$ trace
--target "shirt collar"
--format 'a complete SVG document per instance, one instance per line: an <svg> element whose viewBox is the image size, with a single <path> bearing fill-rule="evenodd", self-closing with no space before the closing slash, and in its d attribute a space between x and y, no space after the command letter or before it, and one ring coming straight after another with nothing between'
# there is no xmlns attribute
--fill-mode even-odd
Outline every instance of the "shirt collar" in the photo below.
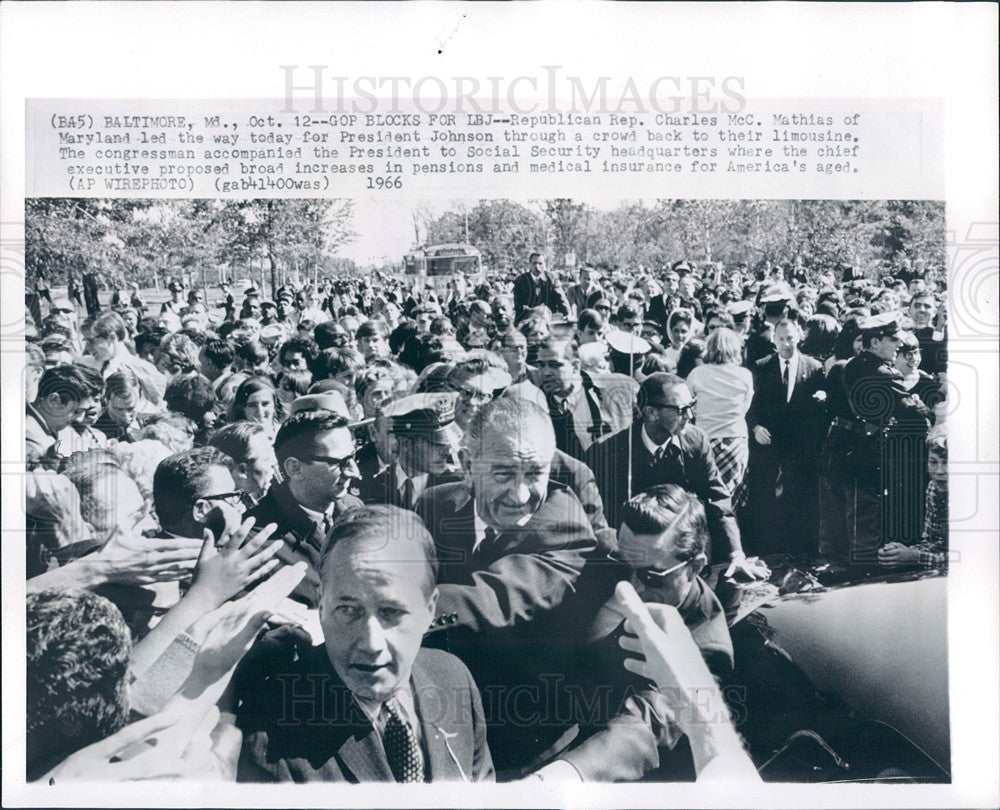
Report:
<svg viewBox="0 0 1000 810"><path fill-rule="evenodd" d="M651 455L656 455L658 451L672 443L679 446L679 441L676 434L671 434L665 442L661 445L655 444L649 436L643 423L640 434L642 442Z"/></svg>
<svg viewBox="0 0 1000 810"><path fill-rule="evenodd" d="M300 503L299 505L309 518L316 524L321 525L326 517L332 518L336 505L336 500L330 504L327 510L323 513L313 510Z"/></svg>
<svg viewBox="0 0 1000 810"><path fill-rule="evenodd" d="M415 732L418 727L414 699L410 685L406 684L398 689L393 695L399 703L405 720ZM382 714L382 709L384 702L369 700L352 693L355 701L366 717L381 734L384 730L385 718Z"/></svg>
<svg viewBox="0 0 1000 810"><path fill-rule="evenodd" d="M429 477L429 473L424 473L414 476L407 476L398 460L395 462L397 489L401 496L404 491L404 486L405 482L408 478L412 481L413 487L413 498L417 499L426 488Z"/></svg>

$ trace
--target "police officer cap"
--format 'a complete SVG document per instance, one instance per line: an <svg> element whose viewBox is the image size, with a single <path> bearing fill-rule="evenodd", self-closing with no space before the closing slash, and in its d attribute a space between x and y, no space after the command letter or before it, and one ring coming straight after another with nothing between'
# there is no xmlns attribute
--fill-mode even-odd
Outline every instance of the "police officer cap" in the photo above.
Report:
<svg viewBox="0 0 1000 810"><path fill-rule="evenodd" d="M302 395L292 402L289 410L291 414L302 412L325 410L338 414L350 420L351 416L350 411L343 396L339 392L331 390L320 393Z"/></svg>
<svg viewBox="0 0 1000 810"><path fill-rule="evenodd" d="M915 334L911 331L907 330L903 330L898 333L898 337L900 340L900 352L910 352L918 350L920 348L919 341Z"/></svg>
<svg viewBox="0 0 1000 810"><path fill-rule="evenodd" d="M496 394L508 388L513 382L512 376L505 370L490 366L481 373L464 378L462 382L462 387L474 389L483 393Z"/></svg>
<svg viewBox="0 0 1000 810"><path fill-rule="evenodd" d="M693 266L685 260L681 260L674 263L670 269L680 275L690 274L693 270Z"/></svg>
<svg viewBox="0 0 1000 810"><path fill-rule="evenodd" d="M748 300L742 300L729 303L726 308L728 313L736 320L743 320L748 316L752 308L752 302Z"/></svg>
<svg viewBox="0 0 1000 810"><path fill-rule="evenodd" d="M398 436L418 437L423 436L437 442L447 442L456 446L460 437L460 432L454 421L455 413L456 395L449 393L422 393L403 397L389 404L382 412L391 419L392 432Z"/></svg>
<svg viewBox="0 0 1000 810"><path fill-rule="evenodd" d="M791 291L786 284L779 283L770 286L762 291L760 301L761 304L785 302L790 302L794 297Z"/></svg>
<svg viewBox="0 0 1000 810"><path fill-rule="evenodd" d="M259 335L260 342L269 345L273 345L286 339L286 333L283 325L276 323L266 325L261 328Z"/></svg>
<svg viewBox="0 0 1000 810"><path fill-rule="evenodd" d="M867 338L881 338L895 336L900 332L900 321L899 317L896 313L890 312L869 317L869 318L862 322L861 327L863 336Z"/></svg>
<svg viewBox="0 0 1000 810"><path fill-rule="evenodd" d="M172 280L168 286L169 291L174 292L179 292L183 290L183 285L178 281Z"/></svg>
<svg viewBox="0 0 1000 810"><path fill-rule="evenodd" d="M631 355L639 356L644 355L650 351L652 347L650 343L642 337L619 330L613 329L606 334L605 340L613 351L626 356Z"/></svg>

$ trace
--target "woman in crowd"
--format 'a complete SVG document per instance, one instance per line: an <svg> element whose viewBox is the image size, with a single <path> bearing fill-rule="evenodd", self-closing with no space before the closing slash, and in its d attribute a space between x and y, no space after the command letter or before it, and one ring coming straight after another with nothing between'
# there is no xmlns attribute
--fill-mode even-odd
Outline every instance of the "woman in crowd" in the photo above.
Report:
<svg viewBox="0 0 1000 810"><path fill-rule="evenodd" d="M745 490L743 486L747 470L749 455L746 415L753 397L753 376L749 369L742 366L742 341L737 333L727 327L713 330L706 344L705 363L693 369L687 377L687 382L695 401L696 424L708 435L716 462L724 482L729 489L735 505L741 505Z"/></svg>
<svg viewBox="0 0 1000 810"><path fill-rule="evenodd" d="M273 441L282 420L282 412L275 388L266 377L252 377L242 383L236 392L229 414L229 420L232 422L245 420L258 423L263 426L269 438Z"/></svg>

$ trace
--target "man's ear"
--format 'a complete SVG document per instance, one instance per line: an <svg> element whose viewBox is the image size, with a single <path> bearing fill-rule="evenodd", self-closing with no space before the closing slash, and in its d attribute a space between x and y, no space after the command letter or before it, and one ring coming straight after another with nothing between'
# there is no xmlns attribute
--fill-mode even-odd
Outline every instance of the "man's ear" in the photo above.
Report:
<svg viewBox="0 0 1000 810"><path fill-rule="evenodd" d="M705 567L708 563L708 559L706 553L699 553L691 562L692 570L695 575L699 574Z"/></svg>
<svg viewBox="0 0 1000 810"><path fill-rule="evenodd" d="M289 457L281 464L284 474L289 478L297 478L301 472L302 464L300 460L294 457Z"/></svg>
<svg viewBox="0 0 1000 810"><path fill-rule="evenodd" d="M439 595L439 589L435 586L428 600L427 607L431 616L436 616L436 606Z"/></svg>
<svg viewBox="0 0 1000 810"><path fill-rule="evenodd" d="M206 517L213 508L212 503L203 499L197 499L192 508L192 516L195 523L200 525L205 523Z"/></svg>

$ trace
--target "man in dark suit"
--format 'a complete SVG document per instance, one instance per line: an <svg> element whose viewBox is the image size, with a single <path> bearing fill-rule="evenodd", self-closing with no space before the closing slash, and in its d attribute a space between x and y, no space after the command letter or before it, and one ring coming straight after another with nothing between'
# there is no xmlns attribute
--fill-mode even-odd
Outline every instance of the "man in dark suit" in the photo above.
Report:
<svg viewBox="0 0 1000 810"><path fill-rule="evenodd" d="M566 728L552 714L557 709L546 701L544 676L565 671L564 665L583 638L569 631L570 623L581 621L571 599L588 554L596 549L593 530L575 494L549 479L555 440L546 414L530 402L515 398L498 398L476 412L467 430L460 456L467 480L434 488L423 493L416 508L433 535L441 567L436 615L426 643L452 650L471 668L488 704L490 745L499 770L517 774L557 740Z"/></svg>
<svg viewBox="0 0 1000 810"><path fill-rule="evenodd" d="M693 398L685 381L676 375L660 372L650 375L640 386L638 398L640 417L632 425L603 439L589 449L585 461L595 474L609 524L619 528L621 507L634 494L644 492L657 485L671 483L679 485L699 496L705 508L713 547L710 559L731 561L727 576L737 571L754 578L768 576L766 567L743 554L739 529L733 513L729 493L719 474L708 438L702 430L689 422L693 409Z"/></svg>
<svg viewBox="0 0 1000 810"><path fill-rule="evenodd" d="M383 414L390 419L391 430L396 442L396 460L375 476L361 482L360 497L366 503L379 503L413 509L423 491L437 485L460 480L457 461L460 432L455 423L455 395L449 393L425 394L407 396L388 404Z"/></svg>
<svg viewBox="0 0 1000 810"><path fill-rule="evenodd" d="M349 494L349 489L359 476L355 458L355 445L345 416L327 410L295 412L279 429L274 442L275 455L284 477L281 482L273 484L265 495L246 516L256 518L256 526L276 523L275 536L283 536L285 544L278 556L288 564L305 559L309 564L307 574L293 594L313 608L319 597L318 565L325 538L335 519L350 508L361 505L361 500Z"/></svg>
<svg viewBox="0 0 1000 810"><path fill-rule="evenodd" d="M597 275L594 268L587 264L583 264L580 269L580 282L569 286L566 291L567 301L574 309L577 316L588 307L589 302L597 295L602 297L606 294L597 281Z"/></svg>
<svg viewBox="0 0 1000 810"><path fill-rule="evenodd" d="M544 256L538 252L532 252L529 257L529 270L515 279L513 289L515 317L519 317L525 310L544 305L552 311L569 316L569 307L565 294L555 277L547 271Z"/></svg>
<svg viewBox="0 0 1000 810"><path fill-rule="evenodd" d="M921 357L919 369L933 376L947 371L947 337L944 331L935 329L934 320L937 310L937 304L932 293L926 290L918 290L913 295L909 303L909 314L914 326L913 331L919 341Z"/></svg>
<svg viewBox="0 0 1000 810"><path fill-rule="evenodd" d="M676 485L666 484L637 495L622 509L622 520L617 551L606 560L604 578L632 582L639 597L651 607L665 605L676 608L713 676L724 679L732 670L735 655L722 604L699 574L707 562L708 534L704 509L697 496ZM695 778L689 745L678 745L680 734L676 723L679 695L658 692L653 684L624 670L619 640L624 633L622 605L616 592L602 606L588 631L588 643L580 658L580 666L592 681L581 690L585 696L602 693L617 712L611 723L597 724L582 722L578 738L556 759L570 764L583 781Z"/></svg>
<svg viewBox="0 0 1000 810"><path fill-rule="evenodd" d="M821 393L825 378L821 363L797 350L802 334L797 321L786 319L775 324L773 335L778 351L754 365L754 392L747 419L751 434L748 473L748 502L744 533L753 539L753 551L760 553L786 552L809 555L817 552L819 516L818 455L828 426L824 405L825 393Z"/></svg>
<svg viewBox="0 0 1000 810"><path fill-rule="evenodd" d="M576 345L572 341L549 337L538 346L537 374L539 386L546 395L558 449L570 456L582 461L588 448L601 437L615 432L626 426L632 418L638 384L628 376L614 373L593 375L581 371Z"/></svg>
<svg viewBox="0 0 1000 810"><path fill-rule="evenodd" d="M241 781L313 781L358 782L491 781L494 775L478 688L463 663L446 652L420 648L439 599L433 541L414 513L383 505L358 509L335 524L321 562L320 620L325 642L311 647L293 633L275 631L252 650L233 681L238 701L237 724L245 735L238 776Z"/></svg>

